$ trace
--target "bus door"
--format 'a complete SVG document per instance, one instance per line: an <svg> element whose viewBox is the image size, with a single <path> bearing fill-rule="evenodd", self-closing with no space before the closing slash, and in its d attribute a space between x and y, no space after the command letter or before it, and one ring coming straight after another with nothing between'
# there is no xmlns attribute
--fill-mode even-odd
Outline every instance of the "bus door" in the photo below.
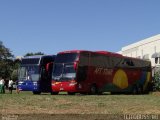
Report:
<svg viewBox="0 0 160 120"><path fill-rule="evenodd" d="M77 71L77 82L80 83L79 89L80 88L87 89L87 85L88 87L87 82L87 81L89 78L89 53L81 53L80 56L79 63Z"/></svg>
<svg viewBox="0 0 160 120"><path fill-rule="evenodd" d="M51 92L51 77L53 65L53 63L49 63L45 66L42 66L41 68L41 72L40 87L40 91L43 92Z"/></svg>

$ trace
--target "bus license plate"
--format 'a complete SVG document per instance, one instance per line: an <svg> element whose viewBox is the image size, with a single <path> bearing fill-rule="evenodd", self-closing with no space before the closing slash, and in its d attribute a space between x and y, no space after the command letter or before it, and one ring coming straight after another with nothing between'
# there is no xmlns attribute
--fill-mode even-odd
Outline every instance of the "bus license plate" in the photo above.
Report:
<svg viewBox="0 0 160 120"><path fill-rule="evenodd" d="M60 88L61 91L65 89L64 88Z"/></svg>

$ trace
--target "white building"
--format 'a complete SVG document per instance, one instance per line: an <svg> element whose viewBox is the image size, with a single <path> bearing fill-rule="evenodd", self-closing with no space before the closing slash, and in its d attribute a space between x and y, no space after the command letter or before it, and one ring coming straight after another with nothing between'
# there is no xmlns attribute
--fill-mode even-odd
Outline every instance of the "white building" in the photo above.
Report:
<svg viewBox="0 0 160 120"><path fill-rule="evenodd" d="M160 66L160 34L157 35L146 39L145 39L135 43L129 45L122 48L122 50L118 53L120 53L125 56L133 57L138 58L149 60L151 61L153 67L157 67Z"/></svg>

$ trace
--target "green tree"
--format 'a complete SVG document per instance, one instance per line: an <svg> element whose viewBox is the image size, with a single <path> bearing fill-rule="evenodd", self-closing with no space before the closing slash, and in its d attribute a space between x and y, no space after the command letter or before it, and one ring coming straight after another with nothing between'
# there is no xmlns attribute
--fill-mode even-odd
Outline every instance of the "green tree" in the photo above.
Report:
<svg viewBox="0 0 160 120"><path fill-rule="evenodd" d="M32 53L27 53L23 56L26 57L24 56L29 56L40 55L44 55L44 53L40 52L33 53L31 52Z"/></svg>
<svg viewBox="0 0 160 120"><path fill-rule="evenodd" d="M11 52L9 48L7 48L4 46L2 41L0 41L0 77L7 78L9 78L13 70L12 67L13 69L13 57L14 57Z"/></svg>
<svg viewBox="0 0 160 120"><path fill-rule="evenodd" d="M13 68L13 70L11 75L11 79L14 81L18 80L18 70L20 66L21 60L19 59L15 59L13 65L14 63Z"/></svg>
<svg viewBox="0 0 160 120"><path fill-rule="evenodd" d="M154 84L153 83L154 91L160 91L160 71L156 71L156 73L154 75L153 82Z"/></svg>
<svg viewBox="0 0 160 120"><path fill-rule="evenodd" d="M11 79L14 81L18 80L18 70L16 69L14 69L11 75Z"/></svg>

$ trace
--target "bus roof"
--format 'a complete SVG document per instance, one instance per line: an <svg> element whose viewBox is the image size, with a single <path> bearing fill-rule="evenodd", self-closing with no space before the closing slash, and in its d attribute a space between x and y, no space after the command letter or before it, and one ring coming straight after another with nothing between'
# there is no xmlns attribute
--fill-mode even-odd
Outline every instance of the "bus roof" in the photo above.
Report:
<svg viewBox="0 0 160 120"><path fill-rule="evenodd" d="M131 59L144 61L148 62L152 62L151 61L144 59L137 58L133 57L123 56L125 58Z"/></svg>
<svg viewBox="0 0 160 120"><path fill-rule="evenodd" d="M43 56L41 55L36 55L32 56L26 56L21 59L35 58L41 58Z"/></svg>
<svg viewBox="0 0 160 120"><path fill-rule="evenodd" d="M106 51L95 51L96 53L100 53L101 54L113 56L118 57L118 56L122 57L123 55L117 53Z"/></svg>
<svg viewBox="0 0 160 120"><path fill-rule="evenodd" d="M98 53L102 54L116 57L120 57L125 58L138 60L147 61L147 60L136 58L132 57L124 56L121 54L116 53L107 51L96 51L96 53Z"/></svg>
<svg viewBox="0 0 160 120"><path fill-rule="evenodd" d="M91 52L93 51L83 50L71 50L67 51L63 51L58 53L59 54L71 53L75 53L86 52Z"/></svg>
<svg viewBox="0 0 160 120"><path fill-rule="evenodd" d="M32 56L26 56L21 59L25 59L32 58L30 59L35 58L39 58L44 57L51 56L55 57L57 55L36 55Z"/></svg>
<svg viewBox="0 0 160 120"><path fill-rule="evenodd" d="M34 56L27 56L23 58L22 57L21 64L23 65L36 64L37 64L37 65L41 63L41 59L42 60L46 61L46 59L49 60L47 59L51 60L55 61L54 60L56 56L57 55L36 55Z"/></svg>
<svg viewBox="0 0 160 120"><path fill-rule="evenodd" d="M81 50L67 50L69 51L64 51L57 53L59 54L72 53L77 53L86 52L95 53L99 54L112 56L117 57L125 58L139 60L146 61L148 60L144 60L142 59L136 58L125 56L124 56L121 54L116 53L107 51L95 51Z"/></svg>
<svg viewBox="0 0 160 120"><path fill-rule="evenodd" d="M107 51L95 51L81 50L70 50L68 51L64 51L57 53L60 54L71 53L75 53L86 52L97 53L106 55L119 56L123 56L120 54Z"/></svg>

